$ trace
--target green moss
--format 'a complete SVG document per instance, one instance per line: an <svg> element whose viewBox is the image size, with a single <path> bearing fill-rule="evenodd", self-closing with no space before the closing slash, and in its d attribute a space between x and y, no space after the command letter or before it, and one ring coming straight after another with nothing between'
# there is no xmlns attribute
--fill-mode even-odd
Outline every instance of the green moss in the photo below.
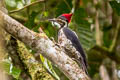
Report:
<svg viewBox="0 0 120 80"><path fill-rule="evenodd" d="M19 55L21 58L21 59L26 66L26 68L28 71L32 79L33 80L54 80L52 76L49 74L47 72L42 66L42 64L38 63L35 59L32 54L30 54L26 47L25 48L24 44L19 41L17 41L18 43L18 49Z"/></svg>

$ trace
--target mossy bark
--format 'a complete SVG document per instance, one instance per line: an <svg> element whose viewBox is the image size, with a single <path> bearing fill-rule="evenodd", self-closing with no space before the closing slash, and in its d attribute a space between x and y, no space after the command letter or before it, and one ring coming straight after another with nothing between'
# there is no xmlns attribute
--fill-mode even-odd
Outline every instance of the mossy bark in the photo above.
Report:
<svg viewBox="0 0 120 80"><path fill-rule="evenodd" d="M41 65L38 61L37 62L33 56L28 50L22 42L18 41L17 40L18 46L18 52L20 57L22 61L25 65L26 68L31 76L32 80L54 80L54 79L51 75L47 73L45 69L43 68L42 63Z"/></svg>

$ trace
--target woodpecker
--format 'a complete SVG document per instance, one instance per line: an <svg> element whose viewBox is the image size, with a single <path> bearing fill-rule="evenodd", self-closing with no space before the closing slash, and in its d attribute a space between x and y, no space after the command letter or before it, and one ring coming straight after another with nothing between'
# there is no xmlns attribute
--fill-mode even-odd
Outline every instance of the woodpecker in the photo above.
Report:
<svg viewBox="0 0 120 80"><path fill-rule="evenodd" d="M76 33L69 28L68 25L70 23L72 15L71 13L67 14L68 13L64 14L63 14L57 17L58 18L49 19L49 21L51 21L53 26L59 27L58 28L58 44L65 50L66 54L70 57L75 61L76 61L79 66L80 64L80 67L84 70L86 74L88 74L87 69L87 62L85 53L81 45L77 35L76 34Z"/></svg>

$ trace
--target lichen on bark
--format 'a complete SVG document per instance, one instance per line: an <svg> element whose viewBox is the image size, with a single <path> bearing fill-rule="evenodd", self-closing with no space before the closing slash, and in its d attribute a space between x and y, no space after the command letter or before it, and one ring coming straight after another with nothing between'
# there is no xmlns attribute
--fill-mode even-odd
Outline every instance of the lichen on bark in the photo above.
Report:
<svg viewBox="0 0 120 80"><path fill-rule="evenodd" d="M18 50L19 56L20 56L23 63L25 64L26 68L31 76L32 80L42 80L40 79L45 80L54 80L52 76L46 72L47 71L43 68L42 64L41 64L37 61L35 59L31 53L30 55L30 53L27 48L26 48L22 42L18 41L17 40L18 46Z"/></svg>

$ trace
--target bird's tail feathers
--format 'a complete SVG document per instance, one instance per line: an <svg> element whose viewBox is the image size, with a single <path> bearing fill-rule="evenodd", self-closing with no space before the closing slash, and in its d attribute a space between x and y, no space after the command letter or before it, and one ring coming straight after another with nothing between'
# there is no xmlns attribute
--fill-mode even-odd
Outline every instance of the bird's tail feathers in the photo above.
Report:
<svg viewBox="0 0 120 80"><path fill-rule="evenodd" d="M77 60L78 65L82 68L84 72L88 75L87 66L86 67L85 63L83 59L79 58L79 60Z"/></svg>

